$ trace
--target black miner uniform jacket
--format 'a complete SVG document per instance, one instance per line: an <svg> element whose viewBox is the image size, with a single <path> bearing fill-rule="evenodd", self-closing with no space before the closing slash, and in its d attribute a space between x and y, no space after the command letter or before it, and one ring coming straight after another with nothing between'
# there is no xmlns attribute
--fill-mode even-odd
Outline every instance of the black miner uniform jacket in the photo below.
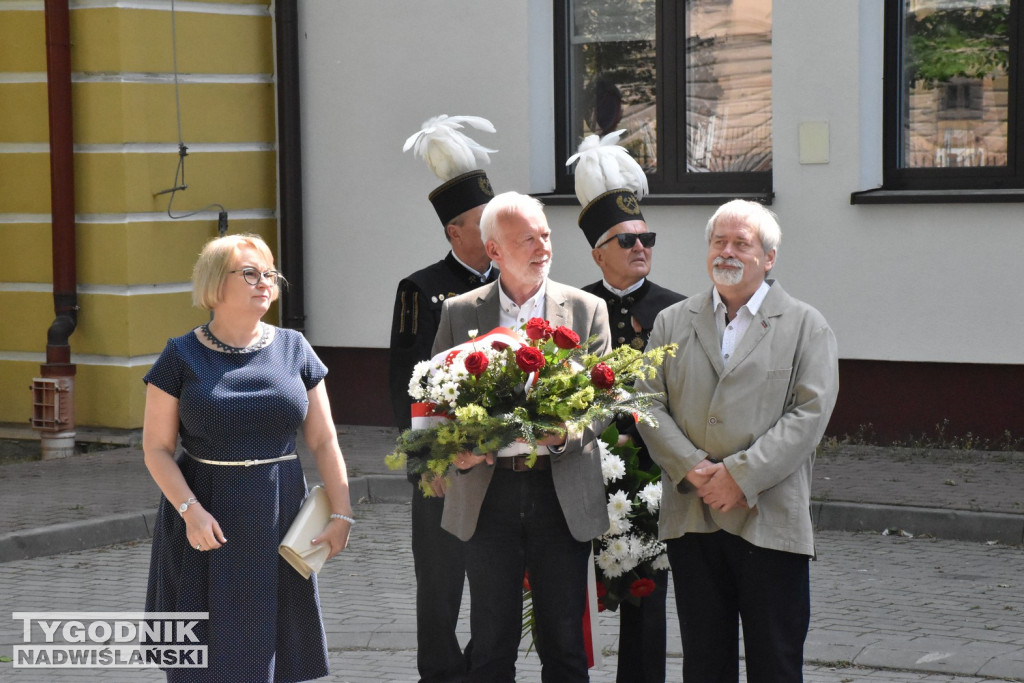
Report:
<svg viewBox="0 0 1024 683"><path fill-rule="evenodd" d="M485 281L467 269L449 252L446 258L412 274L399 283L394 308L390 342L389 373L389 387L393 413L398 427L403 430L409 428L411 423L410 408L412 400L407 392L414 365L430 358L430 353L440 320L443 302L447 299L469 291L498 278L498 268L492 267Z"/></svg>
<svg viewBox="0 0 1024 683"><path fill-rule="evenodd" d="M645 279L642 286L621 298L607 289L600 280L581 289L603 299L607 306L613 347L628 345L638 350L644 350L649 339L655 318L663 309L686 298L682 295ZM653 463L641 439L631 416L625 416L615 421L620 433L630 435L640 448L638 455L642 469L649 469ZM636 330L633 321L634 317L641 330Z"/></svg>

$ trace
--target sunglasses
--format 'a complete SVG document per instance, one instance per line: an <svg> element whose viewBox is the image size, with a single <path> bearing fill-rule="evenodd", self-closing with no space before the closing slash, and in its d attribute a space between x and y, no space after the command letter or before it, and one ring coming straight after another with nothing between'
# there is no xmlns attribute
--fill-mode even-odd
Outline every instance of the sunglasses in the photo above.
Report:
<svg viewBox="0 0 1024 683"><path fill-rule="evenodd" d="M656 239L656 233L652 232L637 233L627 232L615 235L600 243L594 248L600 248L612 241L613 239L618 241L619 246L624 249L630 249L634 247L638 238L643 248L649 248L654 246Z"/></svg>

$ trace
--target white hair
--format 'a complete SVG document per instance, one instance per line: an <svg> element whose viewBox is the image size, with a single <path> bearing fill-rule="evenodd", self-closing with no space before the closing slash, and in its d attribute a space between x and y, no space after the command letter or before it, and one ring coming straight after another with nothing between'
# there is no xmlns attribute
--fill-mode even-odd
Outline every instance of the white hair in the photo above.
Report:
<svg viewBox="0 0 1024 683"><path fill-rule="evenodd" d="M513 191L509 191L495 196L487 204L481 216L480 223L481 238L484 243L495 238L496 225L499 219L518 213L525 214L539 213L543 215L544 205L534 197Z"/></svg>
<svg viewBox="0 0 1024 683"><path fill-rule="evenodd" d="M739 199L735 199L720 206L708 220L705 231L706 242L710 243L714 228L718 220L723 217L737 219L756 229L765 254L778 249L781 239L781 229L774 213L758 202Z"/></svg>

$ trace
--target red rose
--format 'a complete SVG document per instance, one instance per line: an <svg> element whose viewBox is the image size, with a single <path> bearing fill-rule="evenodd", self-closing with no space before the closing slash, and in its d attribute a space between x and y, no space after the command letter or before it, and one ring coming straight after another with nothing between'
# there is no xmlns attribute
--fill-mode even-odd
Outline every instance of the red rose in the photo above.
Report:
<svg viewBox="0 0 1024 683"><path fill-rule="evenodd" d="M638 598L643 598L651 594L656 588L654 581L648 578L640 578L633 582L629 590L631 595Z"/></svg>
<svg viewBox="0 0 1024 683"><path fill-rule="evenodd" d="M480 377L487 369L489 362L487 357L483 352L477 351L470 354L466 357L465 364L466 370L475 377Z"/></svg>
<svg viewBox="0 0 1024 683"><path fill-rule="evenodd" d="M497 351L502 351L509 348L509 344L494 339L491 343L491 348Z"/></svg>
<svg viewBox="0 0 1024 683"><path fill-rule="evenodd" d="M515 354L515 359L518 366L523 372L528 373L539 371L545 365L546 361L541 350L531 346L523 346L518 349Z"/></svg>
<svg viewBox="0 0 1024 683"><path fill-rule="evenodd" d="M528 320L525 327L525 331L528 338L535 341L548 338L552 335L552 330L547 320L537 317Z"/></svg>
<svg viewBox="0 0 1024 683"><path fill-rule="evenodd" d="M603 363L599 363L592 368L590 375L594 385L601 389L611 389L614 385L615 375L610 367Z"/></svg>
<svg viewBox="0 0 1024 683"><path fill-rule="evenodd" d="M600 599L605 597L607 594L607 587L600 581L596 581L596 592L595 590L596 597Z"/></svg>
<svg viewBox="0 0 1024 683"><path fill-rule="evenodd" d="M580 336L572 330L564 326L560 326L553 331L553 340L557 347L563 349L573 349L579 347Z"/></svg>

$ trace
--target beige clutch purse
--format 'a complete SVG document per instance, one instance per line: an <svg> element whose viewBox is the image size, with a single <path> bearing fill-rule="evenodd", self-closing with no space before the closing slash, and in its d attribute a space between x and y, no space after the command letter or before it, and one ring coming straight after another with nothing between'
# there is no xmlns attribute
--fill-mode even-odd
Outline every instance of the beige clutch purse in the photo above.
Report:
<svg viewBox="0 0 1024 683"><path fill-rule="evenodd" d="M317 485L310 490L293 522L279 546L279 554L306 579L313 573L319 573L325 563L330 550L329 544L325 543L314 546L309 542L324 530L330 519L330 508L329 499L323 486Z"/></svg>

